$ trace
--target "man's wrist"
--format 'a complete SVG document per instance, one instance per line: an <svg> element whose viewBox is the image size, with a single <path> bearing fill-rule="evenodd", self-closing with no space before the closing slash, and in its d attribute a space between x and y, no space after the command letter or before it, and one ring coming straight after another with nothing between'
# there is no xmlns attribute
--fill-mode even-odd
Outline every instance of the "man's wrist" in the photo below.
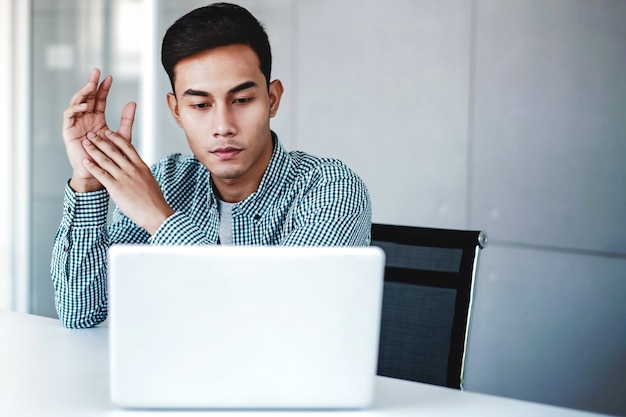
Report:
<svg viewBox="0 0 626 417"><path fill-rule="evenodd" d="M168 206L168 207L164 208L161 212L145 222L148 223L143 227L152 237L156 233L161 226L169 217L176 212Z"/></svg>
<svg viewBox="0 0 626 417"><path fill-rule="evenodd" d="M91 192L101 190L105 187L97 180L95 179L84 179L72 177L70 180L69 185L75 193L80 193Z"/></svg>

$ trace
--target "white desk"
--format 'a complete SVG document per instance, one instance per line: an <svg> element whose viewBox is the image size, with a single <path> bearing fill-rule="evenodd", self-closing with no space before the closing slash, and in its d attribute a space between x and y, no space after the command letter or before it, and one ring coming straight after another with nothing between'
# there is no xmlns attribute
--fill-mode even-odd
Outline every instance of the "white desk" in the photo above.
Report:
<svg viewBox="0 0 626 417"><path fill-rule="evenodd" d="M224 415L230 417L279 415L284 416L293 412L242 411L238 412L184 411L134 411L115 408L109 402L108 345L108 332L106 328L71 330L63 328L58 320L12 312L0 311L0 416L82 416L185 416ZM589 413L428 385L381 377L377 377L375 405L369 410L342 412L308 412L296 413L311 417L330 414L334 417L355 416L457 416L496 417L509 416L581 417L598 415Z"/></svg>

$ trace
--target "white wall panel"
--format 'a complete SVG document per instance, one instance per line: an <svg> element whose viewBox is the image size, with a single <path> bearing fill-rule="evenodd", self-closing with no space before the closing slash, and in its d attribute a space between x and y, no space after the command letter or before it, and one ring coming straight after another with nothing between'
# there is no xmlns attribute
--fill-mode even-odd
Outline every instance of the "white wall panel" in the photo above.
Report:
<svg viewBox="0 0 626 417"><path fill-rule="evenodd" d="M626 372L626 327L623 322L626 315L626 282L624 278L626 259L596 257L570 253L492 246L488 246L481 254L479 279L476 284L476 294L467 356L465 386L469 390L621 415L626 411L623 377Z"/></svg>
<svg viewBox="0 0 626 417"><path fill-rule="evenodd" d="M477 29L474 139L474 193L472 197L472 227L486 229L497 239L549 246L626 253L626 174L624 133L626 129L626 85L624 78L626 67L626 2L608 0L588 1L584 0L566 1L522 0L514 2L478 0Z"/></svg>
<svg viewBox="0 0 626 417"><path fill-rule="evenodd" d="M13 47L10 41L12 34L12 25L10 24L13 13L12 5L10 1L3 0L0 4L4 12L0 17L0 88L4 91L11 91L11 84L9 80L13 74L11 62ZM11 247L12 243L12 232L7 232L0 236L0 309L11 309L13 302L13 288ZM8 195L12 193L13 164L11 163L12 147L12 142L3 140L0 144L0 193ZM13 135L13 122L12 115L9 111L11 104L4 101L0 103L0 123L9 135ZM13 214L13 207L6 204L0 207L0 228L7 231L11 231L11 218Z"/></svg>
<svg viewBox="0 0 626 417"><path fill-rule="evenodd" d="M467 137L469 85L470 2L453 0L439 1L298 1L297 14L297 147L314 154L340 158L362 176L369 188L373 202L374 221L411 225L464 227L466 209Z"/></svg>

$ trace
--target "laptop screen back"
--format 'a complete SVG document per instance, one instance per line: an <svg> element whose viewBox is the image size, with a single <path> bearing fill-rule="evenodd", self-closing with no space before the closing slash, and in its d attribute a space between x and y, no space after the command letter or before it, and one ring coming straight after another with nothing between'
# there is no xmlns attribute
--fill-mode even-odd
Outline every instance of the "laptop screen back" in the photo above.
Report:
<svg viewBox="0 0 626 417"><path fill-rule="evenodd" d="M113 402L124 407L157 408L361 408L371 404L376 369L385 255L377 248L200 246L112 246L109 253L109 309L111 396Z"/></svg>

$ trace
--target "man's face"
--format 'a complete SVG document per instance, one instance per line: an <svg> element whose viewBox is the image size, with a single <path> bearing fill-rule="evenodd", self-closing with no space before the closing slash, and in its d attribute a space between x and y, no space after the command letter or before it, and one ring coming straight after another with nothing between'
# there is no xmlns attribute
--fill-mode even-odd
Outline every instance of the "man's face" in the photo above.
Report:
<svg viewBox="0 0 626 417"><path fill-rule="evenodd" d="M184 130L190 147L195 156L210 172L215 185L221 194L228 194L226 190L241 190L243 198L256 190L271 157L273 149L269 121L276 113L282 92L280 81L271 82L268 92L266 80L260 69L258 57L250 47L243 45L231 45L206 51L180 61L175 67L175 95L168 94L168 104L177 122Z"/></svg>

